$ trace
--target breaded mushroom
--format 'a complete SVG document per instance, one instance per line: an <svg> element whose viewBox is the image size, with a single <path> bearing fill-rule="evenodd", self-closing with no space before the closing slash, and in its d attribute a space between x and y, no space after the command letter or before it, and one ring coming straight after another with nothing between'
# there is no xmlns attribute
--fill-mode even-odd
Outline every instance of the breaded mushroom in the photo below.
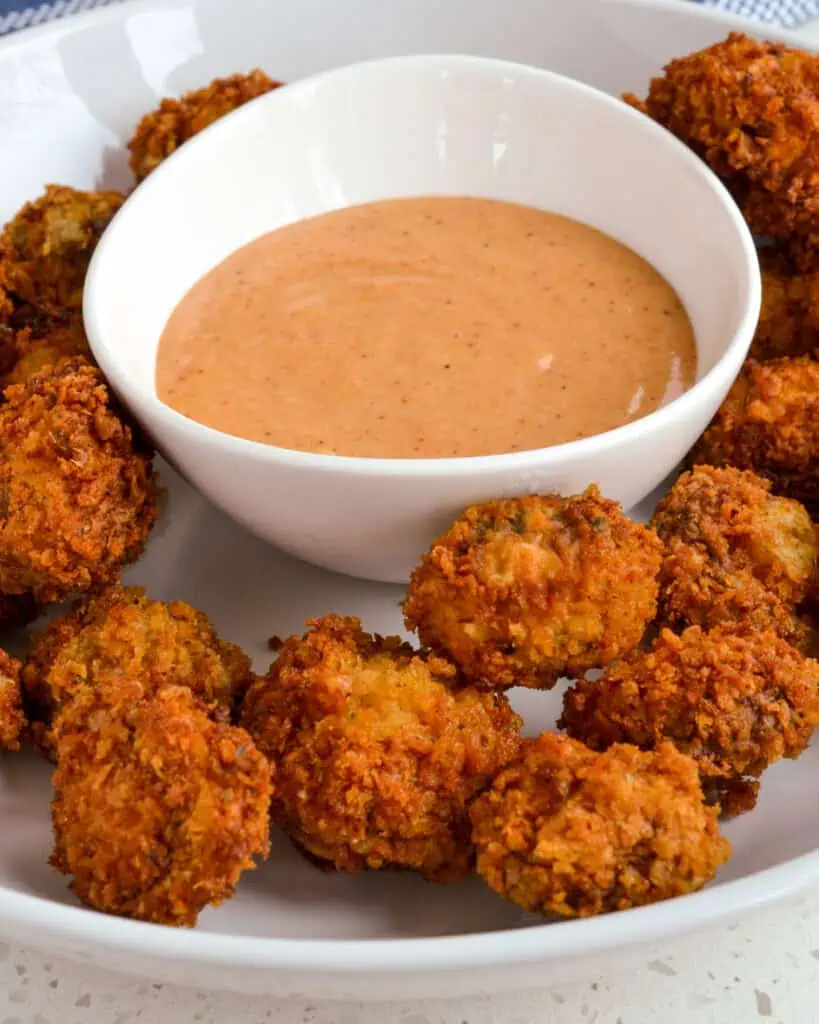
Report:
<svg viewBox="0 0 819 1024"><path fill-rule="evenodd" d="M241 874L267 855L269 843L270 768L244 731L209 719L188 689L171 687L144 698L141 685L135 685L131 701L118 701L111 707L90 694L80 696L59 718L52 818L55 844L51 862L56 869L72 877L71 889L87 905L104 912L167 925L193 926L201 910L231 897Z"/></svg>
<svg viewBox="0 0 819 1024"><path fill-rule="evenodd" d="M458 879L471 869L473 854L468 817L469 803L518 752L520 720L503 696L458 685L455 668L441 659L416 652L397 637L384 638L364 633L357 619L330 615L310 622L307 634L286 640L267 677L252 685L246 697L241 722L273 765L274 795L271 815L310 856L342 872L391 867L417 870L430 880L443 882Z"/></svg>
<svg viewBox="0 0 819 1024"><path fill-rule="evenodd" d="M648 652L633 652L606 670L598 681L580 680L566 692L559 727L597 751L616 743L631 743L643 749L654 749L666 739L698 762L707 799L720 803L727 817L754 807L763 770L782 758L796 758L804 751L819 720L819 662L806 657L771 631L744 631L723 625L707 632L694 625L679 635L664 629Z"/></svg>
<svg viewBox="0 0 819 1024"><path fill-rule="evenodd" d="M142 180L180 146L215 121L253 99L275 89L282 83L273 80L258 68L246 74L235 74L228 77L214 80L205 87L187 92L179 99L164 98L156 110L144 116L137 126L134 135L128 144L131 168L138 182Z"/></svg>
<svg viewBox="0 0 819 1024"><path fill-rule="evenodd" d="M805 640L806 628L795 615L795 608L805 595L819 560L819 536L806 509L796 501L770 494L770 483L752 472L726 467L696 466L692 471L683 473L659 504L650 522L666 545L660 576L659 621L677 630L694 624L709 628L722 623L739 622L750 628L772 629L791 642L800 644Z"/></svg>
<svg viewBox="0 0 819 1024"><path fill-rule="evenodd" d="M705 806L695 763L666 743L649 753L628 745L617 745L600 754L567 737L548 733L525 742L520 759L498 775L493 785L472 807L473 836L477 849L477 871L493 890L530 912L585 917L649 904L699 890L730 856L730 843L719 833L715 809Z"/></svg>
<svg viewBox="0 0 819 1024"><path fill-rule="evenodd" d="M59 368L64 361L76 357L82 357L91 364L93 359L81 318L75 316L42 322L33 327L27 327L13 333L12 343L13 349L7 371L2 375L2 388L15 384L24 384L34 375L42 372L48 367Z"/></svg>
<svg viewBox="0 0 819 1024"><path fill-rule="evenodd" d="M735 31L723 41L670 62L661 76L652 80L646 100L624 97L693 148L710 166L732 192L755 234L787 240L819 232L819 58L807 51L791 49L781 43L759 42Z"/></svg>
<svg viewBox="0 0 819 1024"><path fill-rule="evenodd" d="M600 667L637 645L656 611L661 545L653 531L624 517L618 503L604 499L592 485L583 495L571 497L551 495L492 501L470 507L433 545L412 575L404 607L406 627L417 632L423 644L454 661L469 680L480 686L551 688L562 675L576 675Z"/></svg>
<svg viewBox="0 0 819 1024"><path fill-rule="evenodd" d="M779 251L767 249L759 253L762 272L762 305L759 321L750 352L751 357L759 361L783 357L811 356L819 360L819 267L807 272L800 272L790 265L790 261Z"/></svg>
<svg viewBox="0 0 819 1024"><path fill-rule="evenodd" d="M81 312L83 287L87 268L99 238L124 200L122 193L111 191L85 192L64 186L49 185L41 197L25 205L0 233L0 261L3 289L13 308L12 319L16 327L28 326L44 314L57 317Z"/></svg>
<svg viewBox="0 0 819 1024"><path fill-rule="evenodd" d="M691 454L691 462L717 466L730 465L743 469L750 469L771 481L773 492L801 501L814 516L819 510L819 362L804 357L796 359L784 358L760 363L749 360L711 423Z"/></svg>
<svg viewBox="0 0 819 1024"><path fill-rule="evenodd" d="M219 638L206 615L181 601L163 602L149 599L141 588L114 586L77 602L70 612L51 621L35 639L22 675L26 696L39 721L48 723L80 694L98 695L115 704L118 687L125 680L128 695L138 684L146 696L170 685L188 688L211 716L227 719L254 677L249 659L238 647ZM48 735L41 737L43 745L48 748Z"/></svg>
<svg viewBox="0 0 819 1024"><path fill-rule="evenodd" d="M0 592L7 594L31 594L36 602L51 602L117 580L123 567L139 557L156 516L156 488L150 459L136 448L131 431L113 408L111 398L99 372L81 360L69 360L32 377L25 386L8 387L5 404L0 407Z"/></svg>
<svg viewBox="0 0 819 1024"><path fill-rule="evenodd" d="M20 679L21 664L17 660L0 648L0 750L18 750L26 722L22 706Z"/></svg>

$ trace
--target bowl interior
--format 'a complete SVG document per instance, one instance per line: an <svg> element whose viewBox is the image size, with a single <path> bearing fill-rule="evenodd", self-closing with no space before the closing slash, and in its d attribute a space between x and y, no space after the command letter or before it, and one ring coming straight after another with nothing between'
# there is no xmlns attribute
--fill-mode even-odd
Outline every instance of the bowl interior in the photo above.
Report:
<svg viewBox="0 0 819 1024"><path fill-rule="evenodd" d="M278 226L325 211L392 196L428 194L463 194L514 201L552 210L589 223L636 250L659 269L679 293L693 321L697 340L699 378L713 368L731 343L751 304L757 267L751 239L731 200L708 170L670 135L620 102L567 78L524 66L465 57L416 57L373 62L323 74L264 96L218 123L177 153L136 191L112 224L94 258L86 286L85 313L92 345L101 365L131 404L154 401L155 352L162 329L180 297L206 272L237 247Z"/></svg>

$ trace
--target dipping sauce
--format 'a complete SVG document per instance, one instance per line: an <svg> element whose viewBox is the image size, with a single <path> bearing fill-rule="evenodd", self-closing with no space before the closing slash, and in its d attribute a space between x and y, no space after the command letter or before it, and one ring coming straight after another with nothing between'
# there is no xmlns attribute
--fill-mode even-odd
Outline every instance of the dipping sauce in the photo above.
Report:
<svg viewBox="0 0 819 1024"><path fill-rule="evenodd" d="M475 456L540 448L600 433L646 415L692 386L697 355L691 324L675 292L656 270L633 251L589 226L553 213L501 201L443 196L380 201L325 214L278 229L237 250L195 284L172 313L159 344L156 375L158 398L186 416L223 432L285 448L352 456L404 458Z"/></svg>

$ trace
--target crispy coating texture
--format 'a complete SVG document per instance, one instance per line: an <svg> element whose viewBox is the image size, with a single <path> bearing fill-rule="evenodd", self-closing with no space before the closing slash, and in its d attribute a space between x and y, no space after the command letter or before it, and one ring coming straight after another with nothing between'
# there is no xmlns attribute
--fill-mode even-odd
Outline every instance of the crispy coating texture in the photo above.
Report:
<svg viewBox="0 0 819 1024"><path fill-rule="evenodd" d="M156 110L144 116L137 126L134 135L128 144L130 155L130 167L139 183L180 146L215 121L251 100L277 88L281 83L273 80L258 68L246 74L238 74L215 80L205 87L190 91L178 99L164 98Z"/></svg>
<svg viewBox="0 0 819 1024"><path fill-rule="evenodd" d="M806 657L771 631L756 632L721 626L708 632L694 626L677 635L664 629L648 652L633 652L605 671L599 681L580 680L566 692L559 727L597 751L616 743L632 743L644 749L654 749L665 739L697 761L708 798L720 802L724 813L730 816L754 806L759 779L765 768L782 758L796 758L804 751L819 720L819 663Z"/></svg>
<svg viewBox="0 0 819 1024"><path fill-rule="evenodd" d="M36 637L22 674L26 697L40 721L48 723L80 695L101 695L112 704L123 681L129 697L137 684L147 696L169 686L187 687L211 716L228 718L254 677L249 659L236 645L220 640L207 616L181 601L166 603L149 599L141 588L114 586L77 602L69 613L55 619ZM44 747L49 748L49 736L41 737Z"/></svg>
<svg viewBox="0 0 819 1024"><path fill-rule="evenodd" d="M749 359L725 401L691 454L691 462L717 466L730 465L743 469L750 469L771 481L774 493L793 498L803 503L815 518L819 515L819 362L804 357L797 359L782 358L761 363Z"/></svg>
<svg viewBox="0 0 819 1024"><path fill-rule="evenodd" d="M16 326L26 326L42 314L58 316L81 311L83 286L88 265L99 238L124 200L122 193L112 191L84 192L64 186L48 185L42 197L25 205L5 227L0 238L0 264L3 268L0 285L12 307Z"/></svg>
<svg viewBox="0 0 819 1024"><path fill-rule="evenodd" d="M22 704L20 679L21 663L0 648L0 749L16 751L20 746L20 740L26 725Z"/></svg>
<svg viewBox="0 0 819 1024"><path fill-rule="evenodd" d="M156 517L156 488L150 459L135 448L131 431L112 408L109 393L99 372L81 360L70 360L31 378L26 385L6 389L7 402L0 408L0 591L9 594L31 593L37 602L56 601L118 579L123 566L138 558Z"/></svg>
<svg viewBox="0 0 819 1024"><path fill-rule="evenodd" d="M803 645L808 631L796 616L795 608L806 594L819 560L819 537L806 509L796 501L771 495L769 482L753 473L728 467L699 466L682 474L656 508L651 523L666 546L660 576L659 621L677 630L693 624L709 628L722 623L740 622L749 628L772 629L791 642Z"/></svg>
<svg viewBox="0 0 819 1024"><path fill-rule="evenodd" d="M499 775L491 788L476 801L471 811L478 872L494 890L530 912L585 917L648 904L698 890L710 880L730 855L730 844L718 831L715 809L705 806L695 763L666 743L649 753L628 745L617 745L600 754L567 737L546 733L525 743L520 759Z"/></svg>
<svg viewBox="0 0 819 1024"><path fill-rule="evenodd" d="M307 853L343 872L388 867L415 869L433 881L453 881L470 871L473 855L468 817L468 804L518 752L520 720L503 696L459 686L455 668L444 660L417 652L396 637L381 638L363 632L358 619L329 615L309 623L309 632L286 640L267 677L249 688L241 722L274 766L273 817Z"/></svg>
<svg viewBox="0 0 819 1024"><path fill-rule="evenodd" d="M762 305L758 327L750 351L751 357L759 361L785 357L809 356L819 360L819 268L808 272L797 271L779 250L763 250L760 254L762 274Z"/></svg>
<svg viewBox="0 0 819 1024"><path fill-rule="evenodd" d="M15 384L24 384L35 375L41 373L48 367L60 368L65 361L77 357L83 357L89 364L93 364L93 358L80 316L45 321L33 327L26 327L14 332L11 341L13 348L7 371L2 378L2 388Z"/></svg>
<svg viewBox="0 0 819 1024"><path fill-rule="evenodd" d="M266 858L269 846L270 768L244 731L209 719L188 689L169 687L146 698L138 683L130 700L108 705L85 693L60 716L52 809L55 847L50 863L58 870L72 877L71 890L89 906L104 912L167 925L193 926L201 910L231 897L242 872L255 866L254 857Z"/></svg>
<svg viewBox="0 0 819 1024"><path fill-rule="evenodd" d="M734 32L726 40L668 63L662 76L652 80L646 101L625 97L695 150L725 182L739 203L753 231L761 235L788 240L795 235L809 235L819 231L819 60L813 55L778 43L760 42Z"/></svg>
<svg viewBox="0 0 819 1024"><path fill-rule="evenodd" d="M582 495L568 498L552 495L492 501L470 507L434 544L412 575L404 607L406 627L417 632L423 644L452 659L475 685L503 688L518 685L536 688L551 688L561 675L575 675L602 666L638 644L649 621L655 615L661 545L654 532L624 517L618 503L604 499L593 486Z"/></svg>

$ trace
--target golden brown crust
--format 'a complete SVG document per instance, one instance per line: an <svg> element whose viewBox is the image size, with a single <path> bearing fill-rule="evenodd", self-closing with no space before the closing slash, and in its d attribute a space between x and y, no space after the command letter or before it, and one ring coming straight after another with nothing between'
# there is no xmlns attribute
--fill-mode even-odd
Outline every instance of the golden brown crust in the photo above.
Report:
<svg viewBox="0 0 819 1024"><path fill-rule="evenodd" d="M779 250L766 249L759 254L762 271L762 306L758 326L750 352L751 357L759 361L785 357L811 356L815 359L819 359L819 268L800 273Z"/></svg>
<svg viewBox="0 0 819 1024"><path fill-rule="evenodd" d="M241 722L274 766L272 817L309 853L343 871L388 867L416 869L435 882L455 880L470 870L473 856L467 812L470 801L518 751L520 721L502 695L480 692L470 687L457 688L456 669L442 659L416 652L395 637L382 638L362 632L358 619L329 615L311 622L308 633L286 640L267 677L249 688Z"/></svg>
<svg viewBox="0 0 819 1024"><path fill-rule="evenodd" d="M122 193L112 191L84 192L64 186L49 185L40 198L25 205L5 227L0 237L0 265L3 269L0 285L11 303L18 328L26 326L41 313L57 316L81 312L83 286L88 264L98 241L109 222L124 200Z"/></svg>
<svg viewBox="0 0 819 1024"><path fill-rule="evenodd" d="M55 846L51 862L59 871L72 876L71 889L88 905L100 911L168 925L194 926L199 912L232 896L241 873L268 853L269 767L245 731L210 720L187 689L170 687L145 699L138 684L130 699L108 707L90 694L81 695L60 717L57 732L58 766L54 776L55 797L52 806Z"/></svg>
<svg viewBox="0 0 819 1024"><path fill-rule="evenodd" d="M122 567L139 557L156 516L156 487L150 460L135 449L131 431L112 410L109 394L99 372L80 359L67 361L58 368L34 375L25 386L12 386L6 390L7 401L0 409L0 590L11 595L31 592L38 602L54 601L118 579Z"/></svg>
<svg viewBox="0 0 819 1024"><path fill-rule="evenodd" d="M26 726L26 722L22 706L20 679L21 666L19 662L0 648L0 749L11 750L19 750L20 740Z"/></svg>
<svg viewBox="0 0 819 1024"><path fill-rule="evenodd" d="M237 74L214 80L205 87L187 92L179 99L164 98L156 110L144 116L137 126L134 135L128 144L131 168L137 180L141 181L180 146L215 121L247 102L274 89L280 85L258 68L246 74Z"/></svg>
<svg viewBox="0 0 819 1024"><path fill-rule="evenodd" d="M499 775L491 787L472 807L473 836L478 850L477 870L492 889L531 912L582 917L644 905L695 891L708 882L730 855L730 843L719 834L715 810L705 806L695 763L665 743L649 754L629 745L613 746L604 753L596 753L567 737L547 733L524 743L521 758Z"/></svg>
<svg viewBox="0 0 819 1024"><path fill-rule="evenodd" d="M698 762L707 795L722 802L722 810L729 816L754 805L756 781L767 766L782 758L797 758L806 747L819 720L819 663L807 658L771 631L755 632L719 627L708 632L693 626L678 636L664 629L649 652L634 652L606 670L599 681L580 680L566 692L559 727L597 751L616 743L631 743L650 750L666 739Z"/></svg>
<svg viewBox="0 0 819 1024"><path fill-rule="evenodd" d="M801 501L814 516L819 510L819 362L804 357L797 359L784 358L761 363L749 359L728 396L690 456L691 461L718 466L729 465L752 470L770 480L774 492Z"/></svg>
<svg viewBox="0 0 819 1024"><path fill-rule="evenodd" d="M652 81L645 102L629 96L625 99L667 128L702 157L733 192L753 230L760 235L790 240L793 235L815 233L819 227L819 61L814 55L776 43L756 41L740 33L732 33L724 41L668 63L662 75Z"/></svg>
<svg viewBox="0 0 819 1024"><path fill-rule="evenodd" d="M35 327L25 327L13 334L13 356L8 370L2 377L1 385L4 389L9 385L24 384L32 377L50 367L59 368L66 360L76 357L83 357L90 365L94 362L80 316L75 316L38 323Z"/></svg>
<svg viewBox="0 0 819 1024"><path fill-rule="evenodd" d="M168 686L186 686L211 716L228 718L254 677L249 658L235 645L221 640L205 614L180 601L166 603L148 599L141 588L114 586L76 603L72 611L51 621L35 639L22 674L26 697L40 720L47 723L80 694L101 694L113 704L120 683L125 680L129 695L137 684L146 696ZM40 740L48 749L49 737L45 733Z"/></svg>
<svg viewBox="0 0 819 1024"><path fill-rule="evenodd" d="M801 644L806 641L806 629L795 616L795 609L806 593L819 559L819 537L807 511L796 501L771 495L769 482L748 471L697 465L692 471L683 473L657 507L651 523L666 546L660 575L659 621L677 630L694 624L709 628L723 623L738 622L749 628L772 629L791 642Z"/></svg>
<svg viewBox="0 0 819 1024"><path fill-rule="evenodd" d="M618 504L601 497L596 487L590 487L583 495L565 498L554 495L492 501L469 508L435 543L412 575L403 611L408 629L416 630L423 644L451 658L474 684L502 688L517 685L540 688L551 688L562 674L574 675L602 666L639 643L647 623L655 615L661 545L654 532L624 517Z"/></svg>

